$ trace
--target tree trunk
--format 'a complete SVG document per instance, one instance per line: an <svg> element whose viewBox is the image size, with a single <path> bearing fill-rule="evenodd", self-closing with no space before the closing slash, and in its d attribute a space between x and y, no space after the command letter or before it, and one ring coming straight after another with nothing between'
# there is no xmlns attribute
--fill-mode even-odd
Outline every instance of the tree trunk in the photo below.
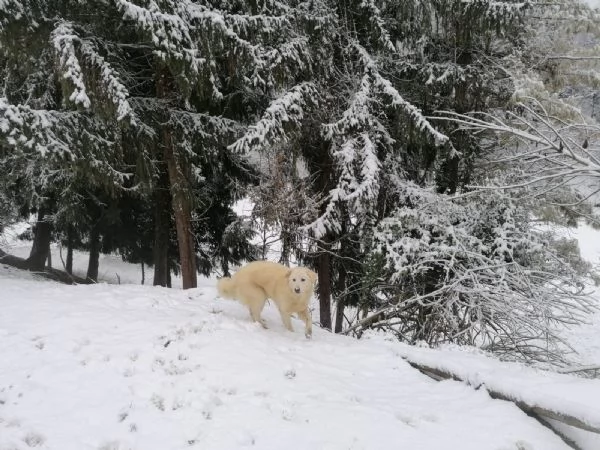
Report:
<svg viewBox="0 0 600 450"><path fill-rule="evenodd" d="M68 274L73 274L73 250L75 237L74 236L74 229L72 225L69 225L67 232L67 253L66 264L65 269Z"/></svg>
<svg viewBox="0 0 600 450"><path fill-rule="evenodd" d="M143 260L141 263L141 267L142 275L141 284L144 285L145 283L145 266Z"/></svg>
<svg viewBox="0 0 600 450"><path fill-rule="evenodd" d="M317 258L318 288L320 307L320 319L321 327L330 330L332 329L331 312L331 278L330 274L331 270L330 251L331 246L329 236L326 235L320 245L321 252Z"/></svg>
<svg viewBox="0 0 600 450"><path fill-rule="evenodd" d="M46 212L44 208L40 208L38 212L38 219L36 224L34 227L34 239L31 251L27 262L29 270L36 271L44 271L46 260L47 260L50 246L52 227L51 223L45 220Z"/></svg>
<svg viewBox="0 0 600 450"><path fill-rule="evenodd" d="M174 146L171 129L166 123L162 129L164 158L167 164L172 201L176 227L182 277L183 281L183 289L193 288L197 287L197 278L195 244L192 226L191 201L191 189L188 182L181 159ZM169 82L170 76L167 69L163 68L158 75L157 86L157 97L162 98L169 98L172 89Z"/></svg>
<svg viewBox="0 0 600 450"><path fill-rule="evenodd" d="M196 258L194 236L192 228L192 221L190 195L189 188L186 189L187 183L181 167L174 152L170 131L164 129L165 158L168 164L171 188L173 208L175 219L183 284L183 289L193 288L197 287L197 281Z"/></svg>
<svg viewBox="0 0 600 450"><path fill-rule="evenodd" d="M343 329L343 324L345 304L345 296L340 295L337 300L336 304L336 308L335 327L334 329L335 333L341 333ZM344 292L346 287L346 269L342 264L339 270L338 289L338 293Z"/></svg>
<svg viewBox="0 0 600 450"><path fill-rule="evenodd" d="M87 273L86 277L88 281L97 282L98 278L99 261L100 245L100 235L98 227L93 227L90 233L89 253L89 259Z"/></svg>
<svg viewBox="0 0 600 450"><path fill-rule="evenodd" d="M170 200L170 195L168 189L168 175L166 170L161 170L161 173L158 186L155 192L154 229L154 246L153 250L154 276L153 285L159 285L165 287L168 285L168 274L169 270L168 263L169 232L170 226L170 212L171 207Z"/></svg>
<svg viewBox="0 0 600 450"><path fill-rule="evenodd" d="M48 251L47 264L47 268L52 269L52 259L51 248L51 244L49 240L48 245Z"/></svg>

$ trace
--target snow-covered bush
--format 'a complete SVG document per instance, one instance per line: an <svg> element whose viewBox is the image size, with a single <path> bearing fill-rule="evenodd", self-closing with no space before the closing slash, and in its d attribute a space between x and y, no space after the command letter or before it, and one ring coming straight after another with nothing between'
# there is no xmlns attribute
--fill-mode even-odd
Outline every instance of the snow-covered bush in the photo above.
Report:
<svg viewBox="0 0 600 450"><path fill-rule="evenodd" d="M410 183L405 183L396 188L403 205L377 226L374 235L373 253L380 257L381 279L385 280L385 287L380 289L385 295L386 305L369 325L392 330L402 339L411 342L423 340L431 344L447 342L481 346L506 357L555 363L560 362L568 349L556 333L560 326L581 323L591 306L584 292L582 275L588 268L579 258L578 251L564 241L557 242L551 233L536 231L532 226L529 207L497 192L475 195L452 200Z"/></svg>

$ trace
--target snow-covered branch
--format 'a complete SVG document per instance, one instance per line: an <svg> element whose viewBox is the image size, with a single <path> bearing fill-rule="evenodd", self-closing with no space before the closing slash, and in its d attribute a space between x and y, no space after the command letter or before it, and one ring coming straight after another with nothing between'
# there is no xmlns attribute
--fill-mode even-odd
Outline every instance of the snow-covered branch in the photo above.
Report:
<svg viewBox="0 0 600 450"><path fill-rule="evenodd" d="M264 146L270 145L280 140L286 141L290 127L295 127L299 125L304 116L304 108L313 102L317 96L317 92L315 86L310 83L303 83L294 87L278 98L273 101L266 110L260 120L255 124L250 126L246 134L228 147L235 152L248 152L254 149L259 149Z"/></svg>
<svg viewBox="0 0 600 450"><path fill-rule="evenodd" d="M376 4L374 0L362 0L359 6L363 11L364 16L368 18L371 25L376 34L376 38L381 46L385 49L393 52L395 51L395 47L390 37L389 31L386 29L385 22L382 16L380 8Z"/></svg>
<svg viewBox="0 0 600 450"><path fill-rule="evenodd" d="M325 212L314 221L302 228L306 231L310 230L316 238L320 238L330 231L338 234L341 230L341 226L339 214L339 209L342 204L346 205L353 215L362 218L366 216L376 200L380 187L380 174L381 164L378 158L376 146L367 133L362 133L358 138L345 141L341 146L332 152L333 159L339 172L337 186L329 192L328 201Z"/></svg>
<svg viewBox="0 0 600 450"><path fill-rule="evenodd" d="M74 171L77 167L82 166L89 170L88 177L91 182L94 175L103 174L105 182L121 185L133 175L116 169L120 154L120 148L117 141L119 137L116 132L105 124L88 115L70 111L36 110L24 105L14 105L8 102L6 98L0 98L0 139L13 149L12 154L28 154L30 159L43 158L53 160L59 164L65 163L69 171Z"/></svg>
<svg viewBox="0 0 600 450"><path fill-rule="evenodd" d="M83 70L77 55L75 45L79 42L79 38L75 33L71 24L61 21L52 33L51 39L58 58L58 66L62 73L62 79L72 86L72 92L69 96L69 101L76 105L87 109L91 107L91 102L88 96L83 75Z"/></svg>
<svg viewBox="0 0 600 450"><path fill-rule="evenodd" d="M593 309L593 300L583 294L578 275L569 263L575 255L561 253L551 235L535 231L530 225L527 207L497 192L452 202L430 190L406 182L396 186L396 193L409 206L401 207L377 226L374 234L375 254L382 259L384 277L390 284L381 290L389 293L389 302L352 329L375 327L391 330L404 340L412 342L424 340L432 344L451 342L485 347L497 353L522 359L556 363L570 348L559 338L560 326L581 323L587 313Z"/></svg>
<svg viewBox="0 0 600 450"><path fill-rule="evenodd" d="M191 85L195 84L197 78L206 64L206 59L200 55L189 23L185 21L181 14L174 14L178 9L178 1L172 1L162 2L171 7L172 13L164 12L160 10L155 2L151 2L148 8L141 7L127 0L115 0L116 5L125 20L132 21L138 29L146 34L155 48L154 54L164 62L174 66L183 64L182 68L173 71L185 91L189 91Z"/></svg>
<svg viewBox="0 0 600 450"><path fill-rule="evenodd" d="M116 121L122 121L128 119L133 126L138 122L138 120L129 100L130 95L128 89L121 80L117 72L98 52L93 43L87 40L81 40L81 54L87 64L89 64L98 75L100 87L103 95L113 107L116 112Z"/></svg>
<svg viewBox="0 0 600 450"><path fill-rule="evenodd" d="M383 97L390 106L403 112L411 124L430 138L437 147L449 143L449 138L444 134L438 131L416 106L405 100L391 82L380 74L376 63L366 50L356 42L354 46L360 57L364 68L364 72L359 89L355 94L348 109L344 112L341 119L334 123L324 126L324 134L327 139L331 139L335 135L344 135L353 130L374 126L379 123L372 111L372 104L377 104L377 97Z"/></svg>
<svg viewBox="0 0 600 450"><path fill-rule="evenodd" d="M501 157L491 159L490 163L496 165L500 164L517 163L526 166L517 181L507 185L494 186L508 189L529 186L547 187L551 183L557 186L562 185L567 179L586 178L600 179L600 126L591 124L566 122L551 115L536 101L533 105L522 103L517 104L514 111L506 112L505 118L489 114L479 114L465 115L452 112L440 112L438 119L455 123L463 129L478 133L482 132L506 138L513 138L514 145L509 144ZM490 188L490 186L471 186L471 188Z"/></svg>

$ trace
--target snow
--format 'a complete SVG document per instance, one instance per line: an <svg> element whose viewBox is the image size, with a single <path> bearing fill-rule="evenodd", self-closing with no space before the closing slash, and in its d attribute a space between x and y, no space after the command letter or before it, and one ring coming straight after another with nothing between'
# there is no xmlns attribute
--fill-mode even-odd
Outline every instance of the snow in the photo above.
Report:
<svg viewBox="0 0 600 450"><path fill-rule="evenodd" d="M316 330L313 340L306 340L297 321L295 334L285 331L272 304L263 313L270 328L266 331L249 321L247 312L239 303L217 299L213 280L204 280L200 288L186 291L135 285L64 286L0 265L0 338L0 448L21 450L34 446L41 449L227 449L253 447L261 449L376 449L383 448L492 450L509 449L548 450L569 448L554 434L507 402L492 400L485 392L454 381L435 382L412 368L398 356L399 343L383 345L376 339L357 340Z"/></svg>
<svg viewBox="0 0 600 450"><path fill-rule="evenodd" d="M83 70L77 57L74 43L79 41L78 37L74 32L72 25L66 22L61 22L56 27L52 34L52 42L60 63L60 67L63 72L62 77L72 83L73 87L73 91L68 99L76 105L80 105L86 109L90 108L91 102L87 94L85 84L83 78Z"/></svg>
<svg viewBox="0 0 600 450"><path fill-rule="evenodd" d="M561 439L509 402L491 399L481 384L546 408L564 411L597 425L600 420L600 381L542 371L511 363L500 362L474 349L452 346L436 350L409 346L372 332L360 340L332 334L317 328L312 341L304 338L300 321L294 321L296 333L285 331L272 304L263 312L270 329L265 330L251 323L242 304L217 298L213 279L200 279L200 288L185 291L140 285L140 267L122 262L117 255L103 255L100 267L102 280L122 285L64 286L0 264L0 450L24 450L30 448L70 450L237 449L248 447L263 449L364 449L401 448L425 450L539 450L568 449ZM569 331L566 337L580 352L581 364L600 362L600 314L587 325ZM585 225L569 232L580 240L583 256L595 263L600 262L600 232ZM469 382L433 381L406 364L405 357L459 373ZM584 450L600 449L600 435L551 422ZM32 243L15 239L25 228L24 224L8 230L0 239L0 247L25 257ZM85 271L87 255L75 252L74 264L78 274ZM53 246L53 261L60 266L59 248ZM241 214L250 206L240 201L237 208Z"/></svg>
<svg viewBox="0 0 600 450"><path fill-rule="evenodd" d="M243 152L247 153L253 149L259 148L265 145L273 144L279 141L285 142L287 138L285 127L286 124L298 125L304 116L304 108L316 94L315 86L311 83L302 83L295 86L285 93L271 102L260 120L254 125L250 126L246 134L227 147L234 152Z"/></svg>
<svg viewBox="0 0 600 450"><path fill-rule="evenodd" d="M593 365L600 366L600 310L592 315L587 323L573 329L565 330L564 336L572 347L577 350L579 363L584 366ZM597 270L600 266L600 231L594 229L590 226L581 222L577 228L569 228L564 231L564 235L568 237L577 239L582 257L594 265ZM600 292L596 286L594 295L600 307Z"/></svg>
<svg viewBox="0 0 600 450"><path fill-rule="evenodd" d="M427 348L394 343L398 355L412 362L447 371L455 374L470 385L477 387L482 385L513 399L548 410L578 418L589 425L600 429L600 404L590 399L600 399L600 380L580 378L568 375L539 370L513 363L499 361L471 347L463 347L451 346L435 350Z"/></svg>

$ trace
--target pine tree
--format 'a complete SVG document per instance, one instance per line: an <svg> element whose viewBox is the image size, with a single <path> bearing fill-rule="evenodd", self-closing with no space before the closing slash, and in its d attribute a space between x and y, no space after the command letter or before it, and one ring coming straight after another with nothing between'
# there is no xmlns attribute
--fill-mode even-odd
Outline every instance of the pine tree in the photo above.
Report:
<svg viewBox="0 0 600 450"><path fill-rule="evenodd" d="M265 107L264 100L282 86L287 86L311 72L312 61L308 52L308 39L296 33L298 26L292 10L280 3L263 2L196 3L189 1L119 1L113 2L3 3L0 9L2 57L7 83L18 87L1 103L4 142L24 160L12 173L31 184L28 200L34 206L47 196L39 177L24 169L28 165L38 171L49 170L54 176L59 167L65 178L72 175L75 166L90 188L101 186L114 195L125 189L146 190L159 182L161 173L166 169L177 231L181 270L186 288L196 285L196 244L193 234L194 215L204 213L196 210L197 195L211 172L227 159L243 167L242 161L225 148L244 128L243 120ZM16 62L25 53L31 62L48 61L40 70L31 70ZM25 36L20 42L13 39L14 35Z"/></svg>
<svg viewBox="0 0 600 450"><path fill-rule="evenodd" d="M479 142L466 133L456 132L455 127L431 121L427 116L439 109L462 111L504 104L513 92L510 80L502 71L500 62L517 40L523 4L498 2L394 3L371 1L319 2L328 27L327 37L316 32L312 37L328 57L322 59L319 81L313 94L288 93L274 101L253 129L234 146L245 150L269 146L276 140L294 139L310 173L316 174L311 186L320 210L302 228L313 244L310 254L315 262L320 281L321 325L331 329L330 298L332 294L340 301L338 317L344 316L340 296L352 296L352 302L369 302L356 288L367 271L357 269L351 261L361 259L371 238L373 227L399 206L399 199L390 193L393 186L410 181L421 183L435 182L440 193L453 193L468 180L472 161L479 151ZM309 96L317 107L306 101Z"/></svg>

